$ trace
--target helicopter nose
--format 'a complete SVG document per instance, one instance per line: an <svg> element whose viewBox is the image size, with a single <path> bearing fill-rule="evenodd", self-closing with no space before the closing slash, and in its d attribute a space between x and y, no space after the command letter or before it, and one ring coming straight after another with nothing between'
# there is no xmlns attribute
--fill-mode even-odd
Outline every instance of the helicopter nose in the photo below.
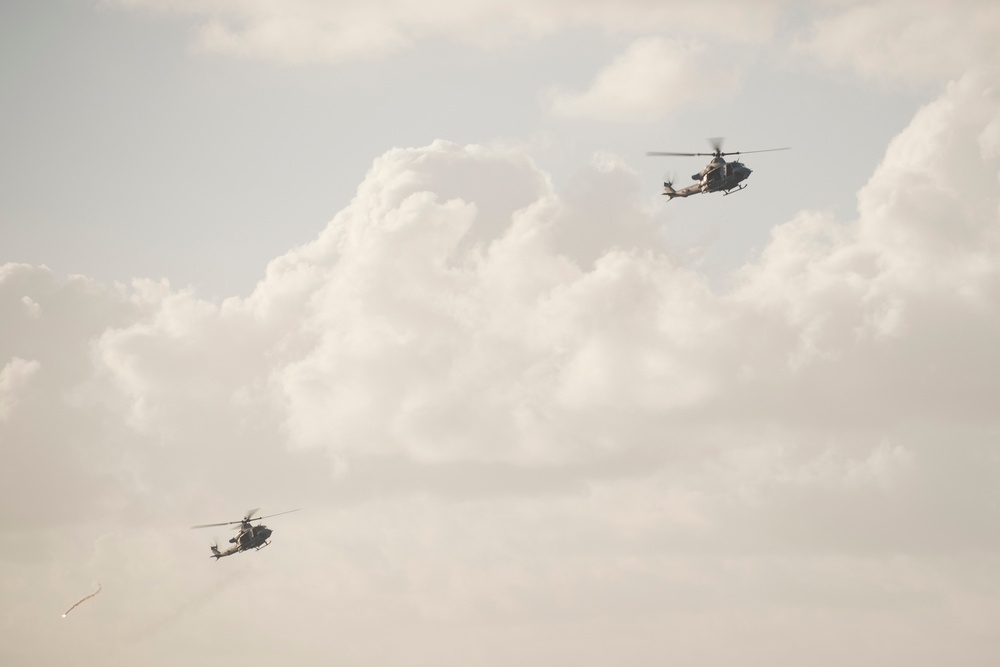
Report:
<svg viewBox="0 0 1000 667"><path fill-rule="evenodd" d="M273 531L270 529L266 529L262 531L262 536L264 540L268 539L271 535Z"/></svg>

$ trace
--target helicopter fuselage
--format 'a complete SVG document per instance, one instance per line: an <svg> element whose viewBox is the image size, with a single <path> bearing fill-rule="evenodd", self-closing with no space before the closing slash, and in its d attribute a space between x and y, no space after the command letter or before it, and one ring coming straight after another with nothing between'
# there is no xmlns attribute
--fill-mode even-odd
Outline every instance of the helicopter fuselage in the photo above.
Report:
<svg viewBox="0 0 1000 667"><path fill-rule="evenodd" d="M241 549L258 548L264 545L272 534L272 530L263 525L254 526L249 524L241 526L240 531L236 537L230 539L230 542L238 544Z"/></svg>
<svg viewBox="0 0 1000 667"><path fill-rule="evenodd" d="M702 171L691 176L693 180L698 180L702 192L712 192L723 191L728 192L735 189L742 189L740 184L750 176L753 171L739 161L727 162L722 157L714 157Z"/></svg>
<svg viewBox="0 0 1000 667"><path fill-rule="evenodd" d="M269 544L269 539L274 531L263 525L254 526L249 524L244 524L240 526L239 533L228 541L234 545L224 551L220 551L215 545L211 547L212 553L212 557L216 559L251 549L260 549Z"/></svg>

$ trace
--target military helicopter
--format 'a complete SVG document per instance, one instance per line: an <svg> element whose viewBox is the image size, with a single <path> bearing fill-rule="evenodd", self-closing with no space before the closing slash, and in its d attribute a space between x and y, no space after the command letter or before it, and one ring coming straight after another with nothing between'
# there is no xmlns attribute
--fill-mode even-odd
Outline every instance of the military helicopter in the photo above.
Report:
<svg viewBox="0 0 1000 667"><path fill-rule="evenodd" d="M217 543L211 546L212 556L216 561L220 558L251 549L258 550L271 543L268 540L273 531L262 524L252 525L251 520L260 521L264 519L297 511L297 509L263 517L254 517L260 509L254 509L247 512L241 520L192 526L192 529L239 524L237 535L228 541L234 545L221 552Z"/></svg>
<svg viewBox="0 0 1000 667"><path fill-rule="evenodd" d="M740 152L723 152L721 149L723 138L712 138L708 140L715 151L711 153L647 152L647 156L711 156L712 160L698 173L692 175L692 179L699 182L675 191L671 180L664 181L664 194L671 200L676 197L685 197L695 194L723 191L724 196L744 189L747 184L741 184L753 171L739 161L725 162L724 157L730 155L739 155L743 153L756 153L789 150L789 147Z"/></svg>

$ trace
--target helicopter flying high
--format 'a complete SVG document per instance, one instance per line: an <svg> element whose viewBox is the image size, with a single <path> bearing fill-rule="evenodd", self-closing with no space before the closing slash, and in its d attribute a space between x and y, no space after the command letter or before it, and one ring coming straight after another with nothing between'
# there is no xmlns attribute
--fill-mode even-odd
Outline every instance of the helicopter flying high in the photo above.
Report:
<svg viewBox="0 0 1000 667"><path fill-rule="evenodd" d="M223 551L219 550L217 543L211 546L212 556L216 561L220 558L251 549L258 550L270 544L269 539L273 531L261 523L254 526L251 522L298 511L297 509L263 517L254 517L260 509L254 509L247 512L241 520L192 526L191 529L239 524L237 535L228 541L234 545Z"/></svg>
<svg viewBox="0 0 1000 667"><path fill-rule="evenodd" d="M722 191L726 195L743 190L747 184L740 184L753 172L740 161L727 162L724 157L730 155L739 155L745 153L756 153L789 150L789 147L739 152L722 152L722 138L713 138L708 140L714 149L713 153L686 153L653 151L647 152L647 156L711 156L712 160L698 173L692 175L692 179L699 182L675 191L671 180L665 181L663 194L672 199L676 197L685 197L696 194Z"/></svg>

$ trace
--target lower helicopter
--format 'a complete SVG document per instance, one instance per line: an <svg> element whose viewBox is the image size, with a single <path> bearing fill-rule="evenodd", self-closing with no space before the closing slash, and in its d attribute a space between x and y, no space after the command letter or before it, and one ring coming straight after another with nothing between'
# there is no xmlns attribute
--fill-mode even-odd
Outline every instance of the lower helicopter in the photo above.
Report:
<svg viewBox="0 0 1000 667"><path fill-rule="evenodd" d="M689 195L722 191L725 196L741 190L747 186L743 183L753 171L738 161L727 162L724 157L730 155L739 155L745 153L756 153L789 150L789 147L740 152L723 152L721 149L723 138L713 138L708 140L714 149L713 153L686 153L653 151L647 152L647 156L712 156L712 160L698 173L692 175L692 179L698 182L689 186L675 190L670 180L664 182L664 194L671 200L676 197L688 197Z"/></svg>
<svg viewBox="0 0 1000 667"><path fill-rule="evenodd" d="M297 511L297 509L263 517L254 517L260 509L254 509L247 512L241 520L192 526L192 529L239 524L237 535L228 541L234 545L221 552L217 543L211 546L211 557L217 559L251 549L258 550L270 544L269 539L273 531L261 523L254 525L250 522L269 518Z"/></svg>

